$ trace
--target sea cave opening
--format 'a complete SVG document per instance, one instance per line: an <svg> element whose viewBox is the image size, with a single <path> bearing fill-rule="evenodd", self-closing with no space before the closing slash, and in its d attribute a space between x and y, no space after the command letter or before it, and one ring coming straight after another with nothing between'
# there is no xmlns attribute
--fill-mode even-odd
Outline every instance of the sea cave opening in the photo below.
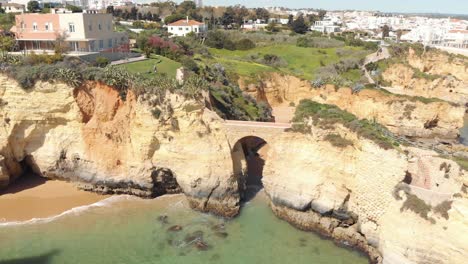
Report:
<svg viewBox="0 0 468 264"><path fill-rule="evenodd" d="M262 180L264 171L265 161L266 155L268 148L267 142L262 138L254 136L247 136L238 140L234 146L232 152L233 165L234 173L237 178L239 189L240 198L243 203L250 201L259 191L263 189L263 184Z"/></svg>

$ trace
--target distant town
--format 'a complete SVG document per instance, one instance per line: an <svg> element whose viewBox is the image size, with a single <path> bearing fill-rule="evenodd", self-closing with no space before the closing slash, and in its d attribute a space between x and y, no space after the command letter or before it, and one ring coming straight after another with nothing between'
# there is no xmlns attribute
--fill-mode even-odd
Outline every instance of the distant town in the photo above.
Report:
<svg viewBox="0 0 468 264"><path fill-rule="evenodd" d="M68 42L70 52L93 52L129 50L136 45L137 35L146 30L160 29L160 33L168 37L175 36L183 37L189 34L204 35L209 31L217 29L246 31L279 32L290 31L296 34L342 35L352 32L358 38L364 41L378 42L382 44L386 41L420 43L426 46L436 47L465 55L468 48L468 21L449 17L440 18L418 15L390 14L366 11L331 11L311 9L298 10L279 7L257 8L248 8L239 5L227 7L204 6L202 0L186 1L179 4L169 1L162 1L142 4L135 1L90 1L86 0L64 1L0 0L0 31L2 35L14 36L15 40L14 51L25 50L52 50L58 34L63 35L64 41Z"/></svg>

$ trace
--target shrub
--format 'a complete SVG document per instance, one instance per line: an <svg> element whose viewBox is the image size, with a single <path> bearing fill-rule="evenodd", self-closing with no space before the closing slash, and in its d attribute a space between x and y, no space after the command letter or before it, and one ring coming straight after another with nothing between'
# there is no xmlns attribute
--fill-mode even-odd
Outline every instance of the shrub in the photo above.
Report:
<svg viewBox="0 0 468 264"><path fill-rule="evenodd" d="M236 43L236 49L239 50L247 50L252 49L256 47L255 43L252 40L245 38L240 40Z"/></svg>
<svg viewBox="0 0 468 264"><path fill-rule="evenodd" d="M265 54L261 62L264 64L274 67L283 67L287 66L287 62L280 57L276 55L272 54Z"/></svg>
<svg viewBox="0 0 468 264"><path fill-rule="evenodd" d="M341 135L337 134L329 134L325 136L324 140L328 141L329 142L335 147L341 148L345 148L353 145L353 141L343 138Z"/></svg>
<svg viewBox="0 0 468 264"><path fill-rule="evenodd" d="M323 86L324 84L325 86L325 82L320 78L318 78L313 81L311 81L311 83L312 87L317 88L319 88Z"/></svg>
<svg viewBox="0 0 468 264"><path fill-rule="evenodd" d="M199 71L199 67L197 63L191 58L187 56L183 56L185 57L181 60L182 65L187 69L196 73L200 72Z"/></svg>
<svg viewBox="0 0 468 264"><path fill-rule="evenodd" d="M331 48L344 47L345 43L341 41L339 41L335 39L331 39L320 37L313 37L306 36L302 37L298 37L296 44L298 47L302 47L323 48Z"/></svg>
<svg viewBox="0 0 468 264"><path fill-rule="evenodd" d="M384 149L391 149L400 144L398 142L390 131L376 122L372 122L364 119L360 120L354 115L338 108L337 106L325 104L321 104L308 99L302 100L301 101L296 109L295 115L292 122L305 124L310 119L312 119L312 124L323 129L332 129L337 122L341 124L361 137L368 139L372 141ZM311 129L304 130L303 124L302 126L298 127L297 131L307 131ZM295 129L295 125L293 125L293 132Z"/></svg>
<svg viewBox="0 0 468 264"><path fill-rule="evenodd" d="M422 200L415 195L408 193L407 198L400 209L400 211L408 210L412 211L420 216L425 219L431 222L431 223L435 223L435 221L433 218L429 218L428 214L431 212L432 208L429 204L427 204Z"/></svg>
<svg viewBox="0 0 468 264"><path fill-rule="evenodd" d="M444 218L448 220L449 218L448 211L451 209L453 201L450 201L448 200L441 203L434 207L434 212L438 214Z"/></svg>
<svg viewBox="0 0 468 264"><path fill-rule="evenodd" d="M108 58L100 56L99 56L97 57L96 57L95 61L95 65L99 67L106 67L110 62Z"/></svg>

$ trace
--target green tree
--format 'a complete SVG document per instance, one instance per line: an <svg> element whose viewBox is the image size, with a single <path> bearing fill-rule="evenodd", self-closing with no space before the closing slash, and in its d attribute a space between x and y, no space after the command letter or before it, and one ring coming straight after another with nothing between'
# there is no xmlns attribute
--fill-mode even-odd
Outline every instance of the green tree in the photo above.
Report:
<svg viewBox="0 0 468 264"><path fill-rule="evenodd" d="M292 24L292 30L297 33L300 34L304 34L308 31L308 27L306 23L305 24L304 16L301 14Z"/></svg>
<svg viewBox="0 0 468 264"><path fill-rule="evenodd" d="M182 14L171 14L173 15L167 16L164 20L165 24L169 24L185 18L185 17L187 17Z"/></svg>
<svg viewBox="0 0 468 264"><path fill-rule="evenodd" d="M113 14L113 16L115 11L114 10L114 6L111 5L106 8L106 13L111 14Z"/></svg>
<svg viewBox="0 0 468 264"><path fill-rule="evenodd" d="M292 27L292 25L294 21L294 16L291 14L290 16L289 14L288 21L287 25L290 27Z"/></svg>
<svg viewBox="0 0 468 264"><path fill-rule="evenodd" d="M388 25L384 25L382 28L382 39L387 38L385 37L389 37L389 35L390 29Z"/></svg>
<svg viewBox="0 0 468 264"><path fill-rule="evenodd" d="M83 11L81 7L76 6L72 5L66 5L66 9L70 10L71 11L73 12L71 13L81 13Z"/></svg>
<svg viewBox="0 0 468 264"><path fill-rule="evenodd" d="M234 18L235 22L240 26L244 24L245 17L246 18L249 14L249 10L244 6L236 6L234 9L234 14L235 12Z"/></svg>
<svg viewBox="0 0 468 264"><path fill-rule="evenodd" d="M40 10L40 5L38 1L31 1L29 2L28 2L27 6L27 10L30 12L36 12Z"/></svg>
<svg viewBox="0 0 468 264"><path fill-rule="evenodd" d="M268 21L269 17L270 19L270 14L267 9L263 8L256 8L255 10L255 14L258 20L259 19L264 20L264 21Z"/></svg>
<svg viewBox="0 0 468 264"><path fill-rule="evenodd" d="M270 32L274 32L275 33L280 31L280 30L277 23L273 21L267 25L265 29Z"/></svg>
<svg viewBox="0 0 468 264"><path fill-rule="evenodd" d="M185 1L183 2L177 6L177 10L176 8L177 13L181 14L188 15L191 10L195 10L196 9L196 5L194 1Z"/></svg>
<svg viewBox="0 0 468 264"><path fill-rule="evenodd" d="M230 25L235 22L235 13L233 7L228 7L220 19L221 24L226 28Z"/></svg>
<svg viewBox="0 0 468 264"><path fill-rule="evenodd" d="M323 20L327 12L328 11L323 10L319 10L318 15L319 19L322 20Z"/></svg>
<svg viewBox="0 0 468 264"><path fill-rule="evenodd" d="M6 52L11 51L15 44L15 39L9 36L4 35L0 35L0 50L2 53L3 56Z"/></svg>
<svg viewBox="0 0 468 264"><path fill-rule="evenodd" d="M67 43L66 40L68 36L67 36L65 32L63 33L58 33L56 34L56 38L53 44L54 48L54 51L56 55L60 55L60 56L65 54L69 51L70 47Z"/></svg>

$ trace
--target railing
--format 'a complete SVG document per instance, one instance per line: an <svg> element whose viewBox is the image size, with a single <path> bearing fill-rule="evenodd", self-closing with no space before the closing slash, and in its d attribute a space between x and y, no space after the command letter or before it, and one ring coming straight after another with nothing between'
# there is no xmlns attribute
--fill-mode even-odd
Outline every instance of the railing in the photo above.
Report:
<svg viewBox="0 0 468 264"><path fill-rule="evenodd" d="M265 128L284 129L288 129L292 127L292 124L288 123L284 123L264 122L244 121L230 120L225 120L225 125L229 126L248 127Z"/></svg>

